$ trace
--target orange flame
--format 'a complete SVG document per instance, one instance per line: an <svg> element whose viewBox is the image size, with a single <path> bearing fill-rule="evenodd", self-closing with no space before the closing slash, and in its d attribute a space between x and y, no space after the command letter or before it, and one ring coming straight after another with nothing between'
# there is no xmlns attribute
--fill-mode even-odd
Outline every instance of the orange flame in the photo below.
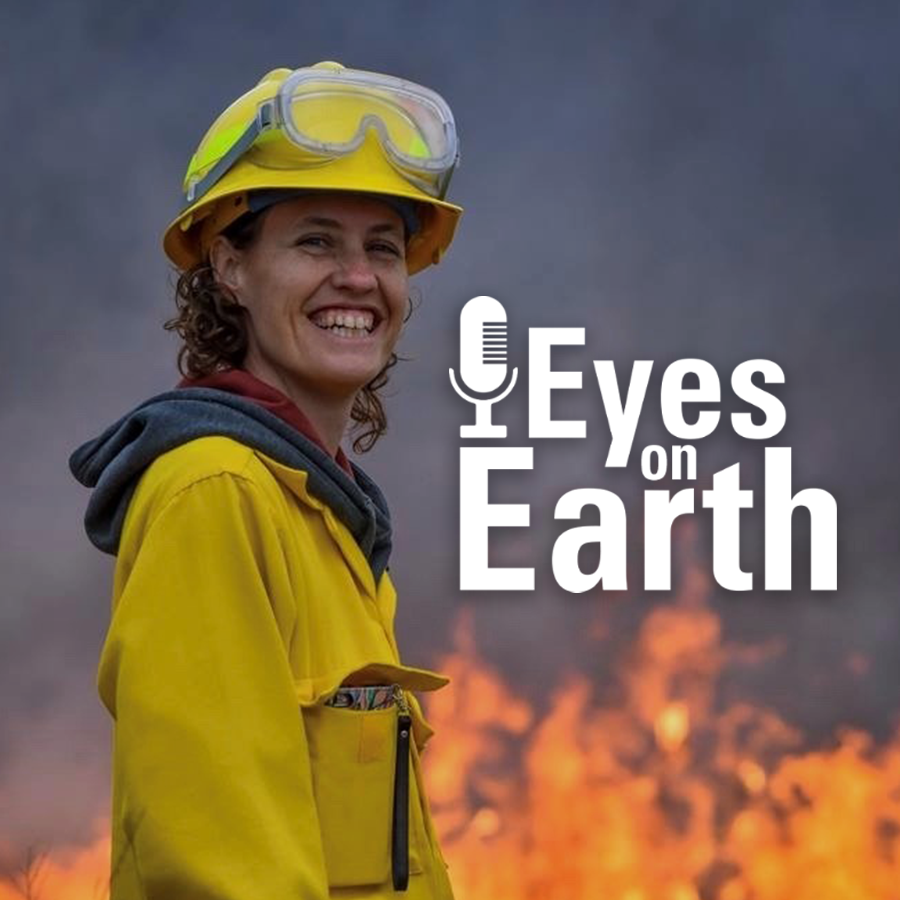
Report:
<svg viewBox="0 0 900 900"><path fill-rule="evenodd" d="M658 606L645 617L635 640L615 669L616 703L601 700L587 677L571 675L556 691L543 716L476 653L471 617L463 614L456 628L455 651L438 665L454 679L450 687L427 699L427 714L439 735L423 754L431 804L458 900L898 900L900 896L900 732L880 748L860 731L843 730L826 749L800 751L801 735L771 710L746 702L718 709L716 687L723 668L734 661L761 662L773 649L723 646L719 618L698 599L706 593L702 577L693 572L691 589L674 603ZM87 849L43 861L31 896L44 900L101 900L104 896L110 842L106 836ZM0 884L0 900L19 900L24 893ZM850 674L861 677L866 661L854 656Z"/></svg>
<svg viewBox="0 0 900 900"><path fill-rule="evenodd" d="M22 865L19 872L0 881L0 900L87 900L103 900L108 894L110 843L107 826L102 827L103 834L87 847L58 850L51 855L39 855Z"/></svg>
<svg viewBox="0 0 900 900"><path fill-rule="evenodd" d="M572 677L555 693L548 713L541 720L476 653L468 617L457 626L456 651L441 663L454 683L428 702L427 713L439 735L423 755L433 810L459 900L576 900L601 897L605 900L893 900L900 897L900 733L879 749L866 734L844 730L829 749L799 752L800 735L770 710L743 702L720 712L714 707L717 676L730 658L764 659L770 651L722 647L719 619L692 592L674 604L656 607L646 618L615 678L625 702L605 705L594 700L594 687L584 677Z"/></svg>

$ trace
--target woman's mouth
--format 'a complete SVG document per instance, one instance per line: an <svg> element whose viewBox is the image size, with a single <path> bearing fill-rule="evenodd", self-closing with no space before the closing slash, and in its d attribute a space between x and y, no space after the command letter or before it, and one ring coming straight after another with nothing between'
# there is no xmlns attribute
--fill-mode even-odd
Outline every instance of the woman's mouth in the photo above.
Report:
<svg viewBox="0 0 900 900"><path fill-rule="evenodd" d="M328 308L317 311L310 316L311 321L319 328L341 337L363 337L371 333L376 326L376 316L372 311L361 309Z"/></svg>

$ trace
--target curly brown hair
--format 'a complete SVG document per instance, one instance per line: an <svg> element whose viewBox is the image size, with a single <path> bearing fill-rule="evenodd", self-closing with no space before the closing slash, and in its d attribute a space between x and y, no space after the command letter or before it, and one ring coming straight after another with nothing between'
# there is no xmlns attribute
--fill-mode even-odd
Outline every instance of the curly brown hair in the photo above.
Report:
<svg viewBox="0 0 900 900"><path fill-rule="evenodd" d="M248 346L246 311L229 289L218 283L210 262L206 261L179 274L175 288L176 315L164 323L164 329L177 333L183 342L178 353L178 368L183 377L196 378L207 376L223 369L242 366ZM380 372L358 392L351 410L354 432L358 432L352 445L355 452L364 453L370 450L387 430L387 420L380 392L389 382L389 371L403 358L392 352L387 362ZM237 249L246 249L252 245L259 233L266 210L246 213L222 232ZM413 304L412 298L404 322L411 316Z"/></svg>

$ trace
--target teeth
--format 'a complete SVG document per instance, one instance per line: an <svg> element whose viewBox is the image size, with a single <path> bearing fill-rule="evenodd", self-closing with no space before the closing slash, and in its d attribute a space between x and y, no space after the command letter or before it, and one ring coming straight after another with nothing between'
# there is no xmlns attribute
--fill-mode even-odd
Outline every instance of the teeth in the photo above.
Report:
<svg viewBox="0 0 900 900"><path fill-rule="evenodd" d="M335 326L333 328L329 329L332 333L344 338L360 338L365 336L369 333L360 329Z"/></svg>
<svg viewBox="0 0 900 900"><path fill-rule="evenodd" d="M342 337L366 337L370 332L365 328L358 328L354 326L347 327L335 324L328 326L317 323L317 327Z"/></svg>
<svg viewBox="0 0 900 900"><path fill-rule="evenodd" d="M374 314L368 311L361 311L360 312L325 310L313 316L311 321L319 327L344 336L357 336L360 332L367 333L373 331L375 320Z"/></svg>

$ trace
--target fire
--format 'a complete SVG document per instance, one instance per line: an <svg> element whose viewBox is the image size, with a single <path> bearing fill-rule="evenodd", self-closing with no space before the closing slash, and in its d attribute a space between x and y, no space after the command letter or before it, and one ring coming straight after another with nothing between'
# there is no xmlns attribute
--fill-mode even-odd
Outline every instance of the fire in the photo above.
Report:
<svg viewBox="0 0 900 900"><path fill-rule="evenodd" d="M900 900L900 733L880 747L865 733L844 729L824 749L803 749L801 734L770 709L746 701L722 705L719 676L735 663L763 663L778 647L744 648L724 644L718 617L702 602L707 584L695 572L681 598L651 610L615 667L613 681L602 690L582 674L563 678L544 713L519 695L477 653L470 616L463 615L456 627L455 650L437 665L454 679L450 687L427 698L427 714L438 735L424 755L430 802L459 900ZM0 900L103 900L108 869L109 839L103 838L82 851L49 859L36 868L31 894L0 884ZM859 656L848 661L851 674L866 668Z"/></svg>
<svg viewBox="0 0 900 900"><path fill-rule="evenodd" d="M616 670L616 702L605 701L585 676L570 676L556 691L543 717L477 655L468 616L457 625L456 650L439 664L454 683L428 701L427 713L439 736L424 754L432 808L459 900L869 900L900 899L900 732L882 748L859 731L843 730L826 750L802 751L800 734L771 710L747 702L722 709L717 708L716 682L726 664L766 660L774 648L740 648L723 645L718 617L697 598L705 593L701 580L675 602L652 609Z"/></svg>
<svg viewBox="0 0 900 900"><path fill-rule="evenodd" d="M37 855L25 860L15 873L0 881L0 900L102 900L108 896L108 886L110 847L108 827L104 825L100 829L103 834L87 847L63 849L50 855Z"/></svg>
<svg viewBox="0 0 900 900"><path fill-rule="evenodd" d="M672 752L680 748L684 743L689 733L689 712L686 704L679 702L673 702L668 704L657 717L654 724L657 744L663 749Z"/></svg>

